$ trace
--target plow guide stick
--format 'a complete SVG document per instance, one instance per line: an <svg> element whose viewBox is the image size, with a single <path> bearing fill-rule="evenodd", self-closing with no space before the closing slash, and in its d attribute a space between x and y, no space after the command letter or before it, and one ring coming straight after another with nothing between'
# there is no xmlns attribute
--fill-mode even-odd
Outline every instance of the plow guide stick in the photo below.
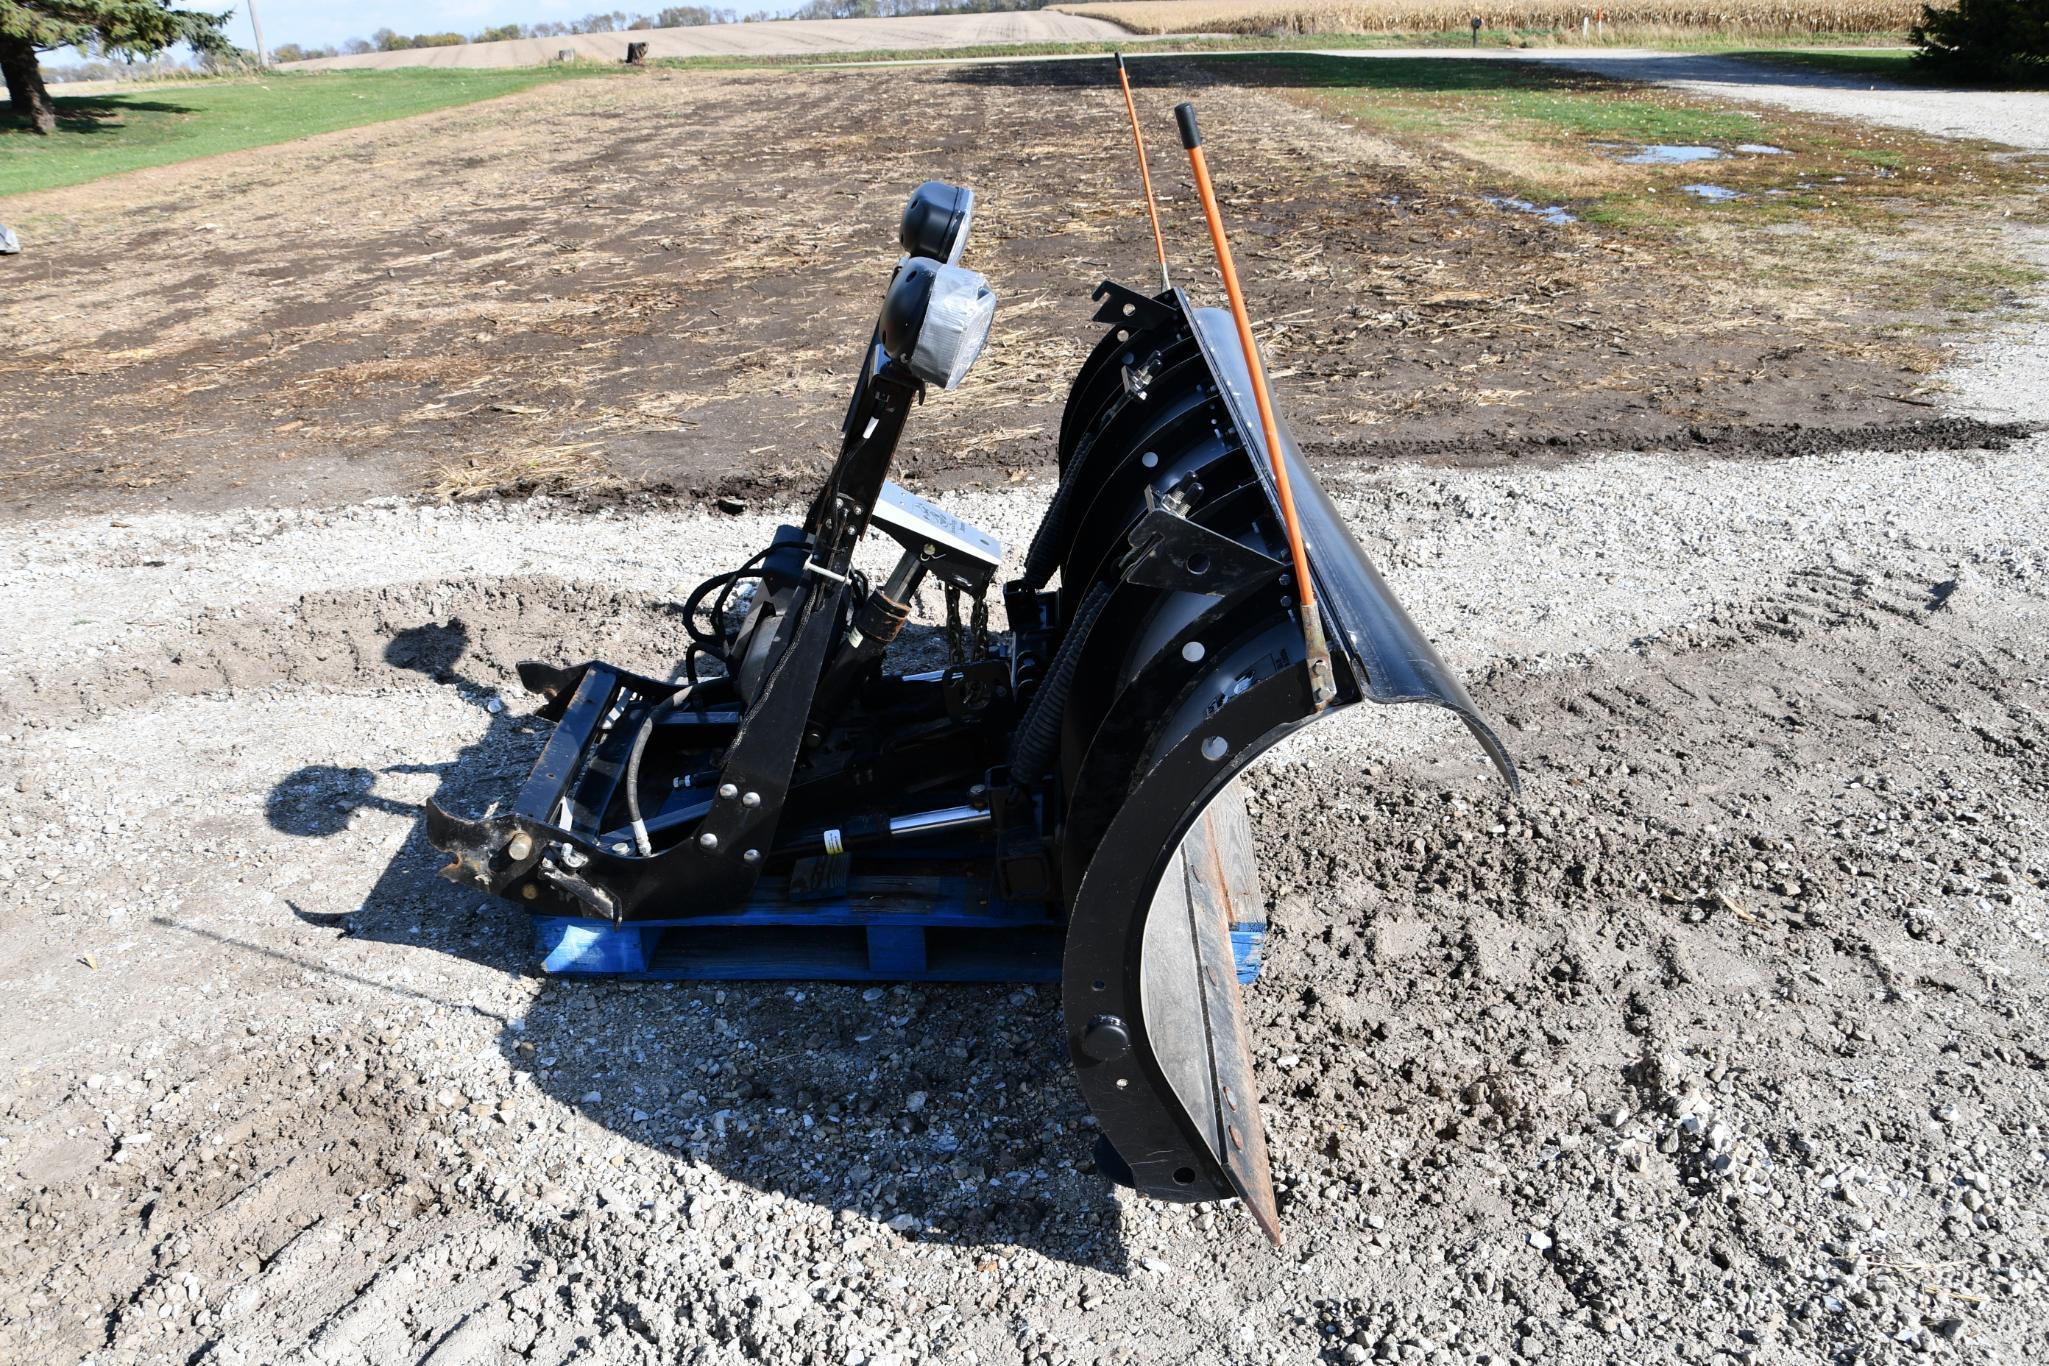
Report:
<svg viewBox="0 0 2049 1366"><path fill-rule="evenodd" d="M1313 582L1301 532L1288 471L1280 453L1281 447L1265 372L1258 353L1203 149L1193 104L1183 102L1175 110L1243 351L1287 533L1296 578L1304 638L1312 680L1312 694L1320 708L1336 698L1328 647L1315 599Z"/></svg>
<svg viewBox="0 0 2049 1366"><path fill-rule="evenodd" d="M1114 55L1123 97L1133 132L1144 195L1156 246L1163 292L1172 287L1167 258L1141 127L1125 63L1120 52Z"/></svg>

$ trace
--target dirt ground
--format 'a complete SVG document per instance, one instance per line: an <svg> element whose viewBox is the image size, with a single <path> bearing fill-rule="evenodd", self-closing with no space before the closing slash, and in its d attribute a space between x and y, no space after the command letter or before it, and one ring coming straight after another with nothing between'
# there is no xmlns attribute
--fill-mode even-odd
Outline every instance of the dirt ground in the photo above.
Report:
<svg viewBox="0 0 2049 1366"><path fill-rule="evenodd" d="M1247 1003L1288 1243L1274 1251L1237 1208L1148 1203L1101 1178L1049 989L591 984L542 979L520 917L440 882L416 821L426 797L477 811L523 775L543 736L511 674L523 657L673 667L677 592L761 543L824 450L903 186L942 162L980 160L991 195L977 259L1006 293L1005 331L966 386L916 414L909 476L1021 552L1046 501L1055 370L1080 354L1085 284L1145 266L1109 144L1088 188L1000 121L850 147L884 97L848 77L619 84L524 99L603 134L604 154L470 110L242 158L38 200L39 271L0 305L23 341L0 370L7 433L64 461L9 454L0 765L0 1359L24 1361L1114 1363L2029 1363L2049 1358L2049 893L2049 447L2040 314L1957 355L1922 426L1897 426L1901 374L1869 353L1851 315L1663 333L1741 300L1541 255L1539 225L1439 201L1301 200L1277 176L1406 192L1398 153L1273 100L1206 113L1214 143L1243 146L1249 238L1284 383L1341 514L1509 741L1526 787L1515 806L1455 724L1412 708L1348 710L1275 753L1250 782L1273 938ZM401 497L469 460L539 459L589 440L601 473L749 494L738 515L630 489L610 499ZM1552 381L1482 410L1459 368L1512 334L1502 365ZM1430 302L1466 270L1502 286L1486 301ZM889 98L956 100L944 76L922 76ZM996 86L989 109L1024 108L1044 90ZM1338 449L1369 407L1376 445ZM691 125L700 98L736 127Z"/></svg>
<svg viewBox="0 0 2049 1366"><path fill-rule="evenodd" d="M365 494L611 480L701 494L781 488L818 472L892 260L896 216L909 187L936 173L976 186L981 196L972 258L1004 301L973 409L949 409L907 461L914 479L1003 483L1048 466L1047 428L1090 338L1088 292L1106 275L1144 284L1153 270L1120 105L1070 65L1025 64L892 72L678 73L550 87L510 100L14 201L8 212L32 231L32 250L10 261L0 315L12 345L0 366L6 507L17 514L145 505L317 504ZM1675 447L1759 454L1850 446L1918 447L1973 439L1918 393L1929 352L1875 339L1876 300L1767 293L1676 269L1610 233L1559 229L1454 190L1406 150L1238 83L1203 99L1251 295L1301 434L1317 454L1479 463L1588 450ZM1198 289L1216 290L1185 170L1155 147L1173 258ZM1148 74L1149 108L1204 90L1210 67L1187 66L1183 85Z"/></svg>

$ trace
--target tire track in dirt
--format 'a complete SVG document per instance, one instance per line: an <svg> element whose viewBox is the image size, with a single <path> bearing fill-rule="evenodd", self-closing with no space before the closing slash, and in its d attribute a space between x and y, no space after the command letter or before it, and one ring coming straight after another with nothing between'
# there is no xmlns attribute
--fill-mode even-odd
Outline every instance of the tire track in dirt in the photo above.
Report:
<svg viewBox="0 0 2049 1366"><path fill-rule="evenodd" d="M96 1165L83 1202L61 1205L44 1195L7 1205L8 1282L34 1284L26 1312L0 1325L0 1350L18 1361L112 1349L223 1361L405 1359L454 1331L481 1306L503 1299L535 1257L531 1241L492 1212L475 1187L470 1161L423 1109L405 1104L417 1080L376 1036L342 1031L284 1044L250 1037L200 1071L145 1080L149 1129L115 1134L97 1122ZM85 1087L69 1107L80 1112L122 1085L119 1078ZM38 1302L58 1294L79 1313L38 1312Z"/></svg>

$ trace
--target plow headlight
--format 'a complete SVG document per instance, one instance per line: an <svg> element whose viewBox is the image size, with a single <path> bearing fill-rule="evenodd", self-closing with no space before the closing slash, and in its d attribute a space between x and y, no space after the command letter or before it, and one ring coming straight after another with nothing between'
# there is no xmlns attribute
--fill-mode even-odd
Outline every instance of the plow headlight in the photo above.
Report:
<svg viewBox="0 0 2049 1366"><path fill-rule="evenodd" d="M903 251L911 257L935 260L947 265L957 265L966 246L973 208L974 196L972 189L929 180L915 190L904 210L900 227L900 243Z"/></svg>
<svg viewBox="0 0 2049 1366"><path fill-rule="evenodd" d="M949 389L956 388L985 346L997 302L984 277L958 266L942 264L929 258L914 258L904 262L890 288L882 313L881 333L885 352L925 381Z"/></svg>

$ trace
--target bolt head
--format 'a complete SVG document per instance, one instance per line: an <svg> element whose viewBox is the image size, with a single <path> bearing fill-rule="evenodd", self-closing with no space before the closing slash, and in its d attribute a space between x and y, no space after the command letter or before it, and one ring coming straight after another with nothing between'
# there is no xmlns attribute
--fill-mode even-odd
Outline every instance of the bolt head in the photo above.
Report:
<svg viewBox="0 0 2049 1366"><path fill-rule="evenodd" d="M699 846L706 849L717 849L719 842L718 835L708 831L701 834L698 838Z"/></svg>
<svg viewBox="0 0 2049 1366"><path fill-rule="evenodd" d="M509 858L515 862L522 862L532 855L533 845L531 837L523 831L514 835L506 846L506 852Z"/></svg>
<svg viewBox="0 0 2049 1366"><path fill-rule="evenodd" d="M761 803L760 793L751 791L744 794L741 798L741 804L747 808L757 808Z"/></svg>
<svg viewBox="0 0 2049 1366"><path fill-rule="evenodd" d="M521 890L521 897L528 901L536 900L539 895L539 889L537 885L531 882L524 885Z"/></svg>
<svg viewBox="0 0 2049 1366"><path fill-rule="evenodd" d="M745 863L751 865L759 863L761 856L759 849L749 849L744 852L742 856Z"/></svg>
<svg viewBox="0 0 2049 1366"><path fill-rule="evenodd" d="M1114 1060L1128 1052L1132 1045L1129 1030L1121 1019L1113 1015L1099 1015L1090 1020L1081 1040L1081 1050L1092 1059L1105 1062Z"/></svg>
<svg viewBox="0 0 2049 1366"><path fill-rule="evenodd" d="M718 795L721 799L730 800L738 795L738 789L736 785L731 783L724 783L717 789Z"/></svg>

